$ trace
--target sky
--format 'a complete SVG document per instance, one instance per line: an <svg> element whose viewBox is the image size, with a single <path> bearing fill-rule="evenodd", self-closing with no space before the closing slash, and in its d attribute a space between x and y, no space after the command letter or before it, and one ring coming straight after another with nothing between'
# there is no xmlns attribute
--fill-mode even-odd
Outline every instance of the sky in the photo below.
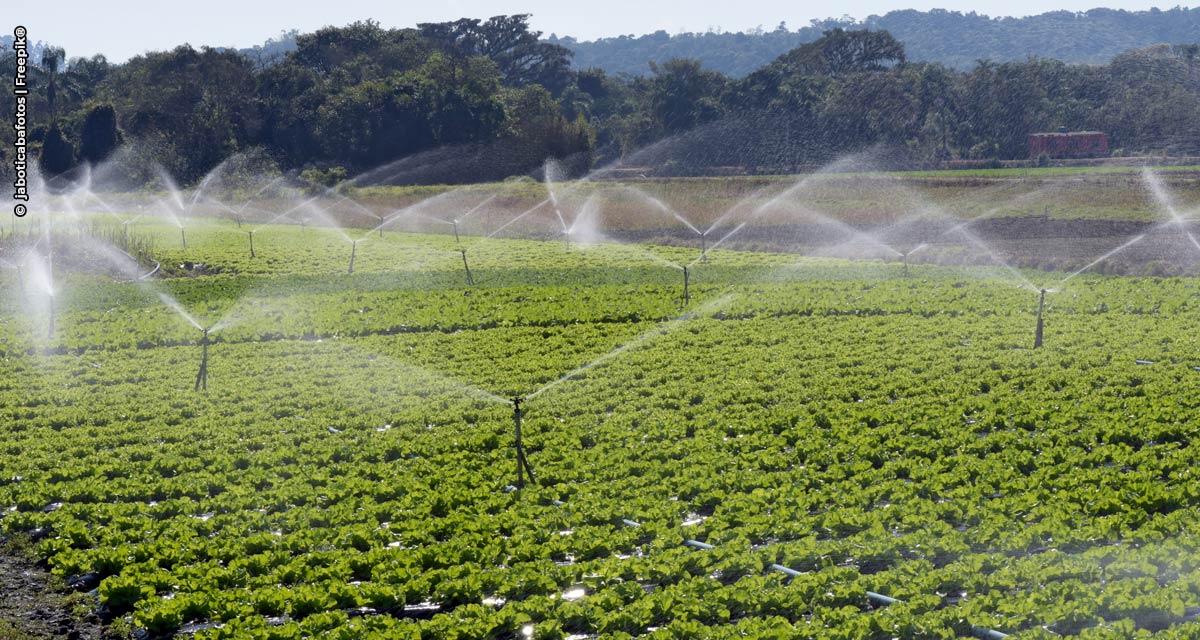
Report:
<svg viewBox="0 0 1200 640"><path fill-rule="evenodd" d="M974 2L915 0L843 0L838 3L797 2L793 0L680 1L636 0L608 0L580 3L569 0L515 0L509 1L451 0L340 0L321 2L302 0L214 0L174 2L167 0L62 0L6 0L0 33L11 34L14 26L26 26L32 41L43 41L64 47L69 58L102 53L115 63L147 51L164 50L185 43L198 46L250 47L293 28L306 33L327 25L339 25L370 18L387 27L409 27L418 23L518 13L532 13L531 26L547 35L573 36L581 40L629 34L639 35L660 30L669 32L742 31L760 26L771 31L783 20L792 31L814 20L847 15L857 19L894 10L939 8L995 16L1026 16L1056 10L1082 11L1099 6L1116 9L1144 10L1157 6L1166 9L1178 4L1136 0L978 0Z"/></svg>

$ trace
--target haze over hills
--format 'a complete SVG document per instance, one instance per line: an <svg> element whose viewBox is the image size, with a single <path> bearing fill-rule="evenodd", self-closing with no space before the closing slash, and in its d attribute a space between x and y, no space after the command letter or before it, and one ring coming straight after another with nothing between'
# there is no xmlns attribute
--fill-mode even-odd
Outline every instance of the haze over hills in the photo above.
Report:
<svg viewBox="0 0 1200 640"><path fill-rule="evenodd" d="M744 76L800 44L814 41L831 28L886 30L903 43L909 60L941 63L960 70L972 68L979 59L999 62L1038 57L1052 58L1070 63L1104 63L1123 51L1158 44L1179 44L1200 42L1200 8L1175 8L1168 10L1131 11L1097 8L1081 13L1058 11L1023 18L995 17L937 9L928 11L902 10L860 20L849 19L816 21L795 31L783 25L768 31L726 33L714 32L670 35L663 31L641 36L626 35L583 42L569 37L553 37L549 40L573 50L576 68L598 67L610 73L649 74L649 62L661 63L672 58L698 58L706 68L733 76Z"/></svg>
<svg viewBox="0 0 1200 640"><path fill-rule="evenodd" d="M743 77L799 45L817 40L824 32L834 28L886 30L904 45L908 60L939 63L964 71L983 59L998 62L1024 60L1031 57L1050 58L1069 63L1104 63L1123 51L1158 44L1184 44L1200 42L1200 8L1177 7L1166 10L1131 11L1096 8L1085 12L1055 11L1027 17L997 17L937 9L927 11L899 10L858 20L847 17L817 21L795 30L782 23L773 28L748 31L667 34L664 30L642 35L622 35L590 41L551 34L544 39L566 47L574 53L572 66L578 69L599 68L611 74L649 75L651 62L659 64L673 58L698 59L705 68L735 77ZM277 60L295 47L296 30L289 30L254 47L239 50L261 64ZM11 49L12 35L0 36L0 47ZM37 57L43 43L34 43L30 57ZM71 53L70 43L54 43Z"/></svg>

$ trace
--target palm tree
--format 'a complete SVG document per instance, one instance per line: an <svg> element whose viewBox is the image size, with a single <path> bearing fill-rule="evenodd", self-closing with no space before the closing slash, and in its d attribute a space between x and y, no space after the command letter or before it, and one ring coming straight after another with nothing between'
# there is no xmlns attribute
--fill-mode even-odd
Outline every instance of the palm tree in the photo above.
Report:
<svg viewBox="0 0 1200 640"><path fill-rule="evenodd" d="M48 106L50 113L51 121L56 120L56 100L57 96L56 83L57 74L59 68L65 60L65 50L60 47L48 47L43 48L41 56L41 65L47 74L48 78L47 98Z"/></svg>

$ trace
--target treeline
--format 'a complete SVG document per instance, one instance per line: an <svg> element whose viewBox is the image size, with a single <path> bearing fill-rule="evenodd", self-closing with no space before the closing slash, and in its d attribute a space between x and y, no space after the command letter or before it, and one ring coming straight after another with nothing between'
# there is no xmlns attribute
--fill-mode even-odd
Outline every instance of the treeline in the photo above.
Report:
<svg viewBox="0 0 1200 640"><path fill-rule="evenodd" d="M961 71L972 69L980 59L998 62L1021 61L1030 57L1051 58L1070 63L1105 63L1124 51L1159 44L1179 44L1200 42L1200 8L1177 7L1169 10L1128 11L1099 8L1083 12L1056 11L1034 16L993 18L983 15L938 9L926 11L903 10L856 20L847 18L819 20L792 32L784 22L769 30L758 28L745 32L718 32L669 34L664 31L638 36L628 35L583 41L568 37L548 39L573 51L576 68L600 68L611 74L649 75L648 62L662 63L673 58L697 58L705 68L736 77L743 77L791 49L816 40L831 29L887 31L903 44L911 61L936 62Z"/></svg>
<svg viewBox="0 0 1200 640"><path fill-rule="evenodd" d="M910 62L904 47L887 32L833 29L740 79L705 69L697 60L675 59L652 65L646 77L615 76L598 69L572 70L571 52L528 29L527 16L504 16L389 30L369 21L297 36L296 48L271 65L237 52L184 46L112 65L100 57L66 60L63 50L45 47L35 62L32 139L45 175L57 175L121 152L130 160L153 160L182 182L194 182L231 155L257 148L275 168L329 184L361 174L374 183L453 183L499 179L538 171L547 158L558 158L571 174L619 159L661 173L702 173L732 167L745 171L786 171L825 163L843 154L879 146L897 166L930 165L958 159L989 161L1028 157L1027 134L1059 128L1106 131L1116 153L1200 154L1200 46L1158 46L1124 52L1105 65L1071 65L1045 58L1005 63L980 62L964 73L939 64ZM157 179L152 171L126 175L130 187ZM11 75L12 56L0 60L0 73ZM5 152L11 149L12 128L4 128Z"/></svg>

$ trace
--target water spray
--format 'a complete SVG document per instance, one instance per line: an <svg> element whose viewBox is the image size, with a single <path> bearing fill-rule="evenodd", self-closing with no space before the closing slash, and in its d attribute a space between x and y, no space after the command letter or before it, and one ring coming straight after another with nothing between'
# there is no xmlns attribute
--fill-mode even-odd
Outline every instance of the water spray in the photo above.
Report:
<svg viewBox="0 0 1200 640"><path fill-rule="evenodd" d="M55 331L55 315L56 311L55 302L55 296L52 291L49 296L49 306L48 339L53 339Z"/></svg>
<svg viewBox="0 0 1200 640"><path fill-rule="evenodd" d="M351 240L352 248L348 269L348 275L353 274L354 264L355 259L356 255L356 249L358 240Z"/></svg>
<svg viewBox="0 0 1200 640"><path fill-rule="evenodd" d="M683 275L683 297L685 306L690 302L689 281L689 270L687 266L682 267Z"/></svg>
<svg viewBox="0 0 1200 640"><path fill-rule="evenodd" d="M464 248L459 250L462 255L463 262L467 280L467 284L472 286L475 284L468 264L467 257L467 250Z"/></svg>
<svg viewBox="0 0 1200 640"><path fill-rule="evenodd" d="M208 355L209 333L209 329L202 329L201 347L202 351L200 367L195 382L194 391L207 390L207 373Z"/></svg>
<svg viewBox="0 0 1200 640"><path fill-rule="evenodd" d="M252 230L248 232L249 243L250 257L255 259L255 252L253 239L254 231Z"/></svg>
<svg viewBox="0 0 1200 640"><path fill-rule="evenodd" d="M1034 349L1041 348L1043 341L1043 314L1045 297L1047 290L1041 288L1037 319L1035 335Z"/></svg>
<svg viewBox="0 0 1200 640"><path fill-rule="evenodd" d="M512 402L514 409L514 431L517 462L517 488L520 489L524 487L524 473L528 474L530 482L537 482L533 472L528 462L525 455L521 433L522 419L521 403L524 399L520 397L513 397Z"/></svg>

